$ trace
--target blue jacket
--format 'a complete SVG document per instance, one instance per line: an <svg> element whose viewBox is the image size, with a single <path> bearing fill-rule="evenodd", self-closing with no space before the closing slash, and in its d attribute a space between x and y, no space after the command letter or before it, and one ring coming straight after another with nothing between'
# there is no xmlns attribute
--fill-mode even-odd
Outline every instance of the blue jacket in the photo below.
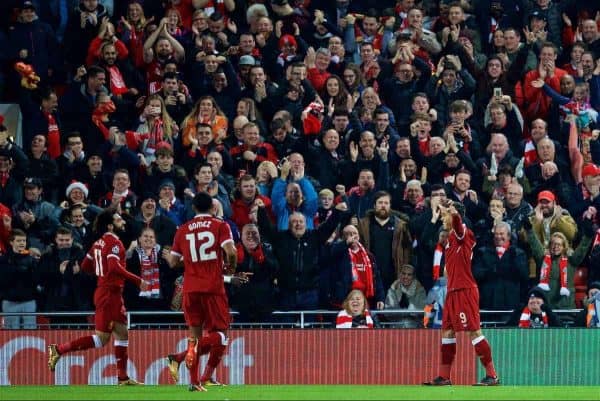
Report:
<svg viewBox="0 0 600 401"><path fill-rule="evenodd" d="M280 178L277 178L274 183L271 196L273 209L277 220L277 231L284 231L288 229L289 216L292 212L297 211L303 214L306 218L306 228L313 231L314 227L313 218L316 213L318 206L318 196L313 186L307 178L305 177L295 182L299 183L304 199L298 210L292 210L287 203L285 195L288 183Z"/></svg>

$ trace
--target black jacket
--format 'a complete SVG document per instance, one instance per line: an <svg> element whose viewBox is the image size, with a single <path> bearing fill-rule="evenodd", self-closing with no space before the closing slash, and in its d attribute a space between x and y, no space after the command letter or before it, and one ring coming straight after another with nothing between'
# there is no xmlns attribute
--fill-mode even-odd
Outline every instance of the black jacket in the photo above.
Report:
<svg viewBox="0 0 600 401"><path fill-rule="evenodd" d="M0 299L15 302L24 302L38 299L39 293L39 286L41 279L37 265L38 261L31 256L28 252L21 254L16 254L10 249L7 254L0 257Z"/></svg>
<svg viewBox="0 0 600 401"><path fill-rule="evenodd" d="M42 256L39 263L39 269L41 273L43 285L43 301L40 309L47 311L70 311L89 310L93 309L93 304L92 300L96 281L94 277L81 271L75 274L73 271L73 267L76 262L80 264L85 255L84 251L80 245L75 243L71 248L60 250L53 244L48 249ZM61 263L66 260L69 261L63 274L59 269Z"/></svg>
<svg viewBox="0 0 600 401"><path fill-rule="evenodd" d="M480 307L483 309L490 309L494 310L511 309L518 307L522 302L527 289L527 284L529 276L529 270L526 255L522 249L512 245L507 249L501 258L498 258L496 250L493 244L489 246L485 246L479 249L473 259L473 263L472 272L478 284L480 292Z"/></svg>
<svg viewBox="0 0 600 401"><path fill-rule="evenodd" d="M322 267L321 262L324 254L323 245L333 232L339 223L342 213L336 210L332 216L315 230L307 230L302 237L296 238L289 230L277 232L271 224L264 208L259 208L258 215L258 220L260 231L274 246L274 252L279 262L278 284L282 292L291 293L297 291L304 291L317 290L319 286L319 277Z"/></svg>

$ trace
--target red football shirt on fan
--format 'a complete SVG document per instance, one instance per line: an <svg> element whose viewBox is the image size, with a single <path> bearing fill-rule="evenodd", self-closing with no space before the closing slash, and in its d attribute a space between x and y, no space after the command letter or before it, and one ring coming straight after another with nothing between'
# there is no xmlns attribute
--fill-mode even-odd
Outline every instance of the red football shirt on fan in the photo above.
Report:
<svg viewBox="0 0 600 401"><path fill-rule="evenodd" d="M205 214L199 214L186 223L180 226L176 233L171 251L173 255L183 258L185 272L184 277L183 292L197 292L217 294L225 294L223 279L223 246L233 240L229 225L222 220Z"/></svg>
<svg viewBox="0 0 600 401"><path fill-rule="evenodd" d="M464 225L459 215L452 216L452 229L448 236L448 241L445 251L445 267L448 280L447 287L449 291L465 288L470 288L477 287L476 282L473 277L471 269L471 263L473 255L473 249L476 243L473 232Z"/></svg>
<svg viewBox="0 0 600 401"><path fill-rule="evenodd" d="M98 278L97 283L97 288L106 287L113 287L124 288L124 280L129 280L137 286L141 284L140 278L134 274L127 271L125 267L125 249L119 238L113 233L107 232L99 239L94 243L88 252L81 266L84 271L95 273Z"/></svg>

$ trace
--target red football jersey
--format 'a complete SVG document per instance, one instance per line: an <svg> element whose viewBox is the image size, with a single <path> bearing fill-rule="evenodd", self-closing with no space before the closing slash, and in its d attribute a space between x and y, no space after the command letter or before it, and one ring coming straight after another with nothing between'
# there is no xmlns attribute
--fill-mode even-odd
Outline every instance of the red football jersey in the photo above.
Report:
<svg viewBox="0 0 600 401"><path fill-rule="evenodd" d="M125 249L119 238L113 233L107 232L93 244L87 254L84 263L83 269L88 271L92 270L98 278L97 287L118 287L123 288L125 279L131 280L139 286L139 278L131 273L127 272L125 268Z"/></svg>
<svg viewBox="0 0 600 401"><path fill-rule="evenodd" d="M172 254L178 257L183 257L184 267L184 278L183 291L221 294L225 293L223 278L223 248L226 243L234 241L229 225L222 220L205 214L196 216L191 220L180 226L176 233L171 251Z"/></svg>
<svg viewBox="0 0 600 401"><path fill-rule="evenodd" d="M448 241L445 251L445 258L446 262L445 267L448 280L447 289L451 291L456 289L477 287L476 282L473 277L471 268L473 253L473 249L476 243L473 232L466 227L458 216L453 219L453 228L448 236ZM458 236L461 231L463 236Z"/></svg>

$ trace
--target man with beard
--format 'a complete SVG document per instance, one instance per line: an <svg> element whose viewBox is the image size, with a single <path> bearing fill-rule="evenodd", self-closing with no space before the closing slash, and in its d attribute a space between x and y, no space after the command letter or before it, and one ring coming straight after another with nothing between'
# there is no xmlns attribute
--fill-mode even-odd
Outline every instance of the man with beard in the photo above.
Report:
<svg viewBox="0 0 600 401"><path fill-rule="evenodd" d="M130 116L135 115L135 98L138 96L143 85L141 77L137 74L130 62L126 59L122 60L117 60L118 55L116 46L111 42L107 42L100 47L100 65L106 70L106 85L112 95L112 99L117 108L116 113L117 119L123 121L132 121Z"/></svg>
<svg viewBox="0 0 600 401"><path fill-rule="evenodd" d="M560 207L557 203L555 194L547 189L539 193L537 197L538 202L534 210L534 214L530 215L530 219L533 231L537 236L542 244L547 247L552 234L559 232L563 234L571 244L576 235L578 228L576 223L567 210ZM534 217L541 214L541 218Z"/></svg>
<svg viewBox="0 0 600 401"><path fill-rule="evenodd" d="M412 240L408 225L408 216L391 210L391 195L385 191L378 191L374 196L374 209L367 212L365 216L359 220L358 228L361 240L367 250L374 254L380 272L384 290L387 290L398 277L398 273L403 265L409 263L411 259Z"/></svg>
<svg viewBox="0 0 600 401"><path fill-rule="evenodd" d="M113 210L109 208L98 215L95 224L96 234L103 233L88 252L81 265L81 269L86 272L95 273L98 277L98 282L94 298L94 302L96 306L95 321L96 334L84 336L69 342L58 344L51 344L48 348L48 368L53 372L60 358L66 353L93 348L100 348L107 344L112 334L115 338L114 345L119 385L138 385L143 384L127 375L128 347L128 333L123 296L123 289L125 280L132 282L144 292L148 287L148 283L137 276L127 271L125 267L125 248L117 235L125 229L125 220Z"/></svg>
<svg viewBox="0 0 600 401"><path fill-rule="evenodd" d="M151 94L158 91L162 75L166 64L173 61L178 62L183 61L185 54L184 49L178 41L170 34L166 28L166 19L162 19L158 27L148 38L144 44L144 61L146 64L146 80L149 89L147 93Z"/></svg>

